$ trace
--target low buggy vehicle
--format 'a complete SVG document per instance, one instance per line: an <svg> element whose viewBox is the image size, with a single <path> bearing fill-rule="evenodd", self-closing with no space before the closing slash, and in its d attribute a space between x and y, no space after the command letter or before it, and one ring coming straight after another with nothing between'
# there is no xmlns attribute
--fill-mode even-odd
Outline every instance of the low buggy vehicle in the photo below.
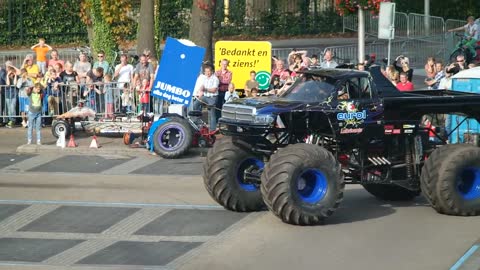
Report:
<svg viewBox="0 0 480 270"><path fill-rule="evenodd" d="M130 113L115 113L113 119L105 119L103 114L98 114L91 108L83 106L83 102L79 102L77 106L65 113L56 117L52 122L52 133L54 137L58 138L63 131L67 137L78 131L82 131L99 135L122 135L126 133L130 133L139 134L148 132L148 128L151 123L153 116L142 113L143 114L138 115L132 112Z"/></svg>
<svg viewBox="0 0 480 270"><path fill-rule="evenodd" d="M372 195L383 200L411 200L423 193L433 208L441 214L468 216L480 214L480 147L470 144L447 144L448 134L442 129L424 126L422 120L425 115L454 113L480 120L480 94L453 91L431 90L400 92L381 74L379 67L372 67L369 72L341 69L306 70L290 89L279 97L236 100L224 105L219 123L221 132L225 137L217 141L209 151L204 166L203 180L207 191L215 201L228 210L246 212L268 209L284 222L297 225L311 225L322 224L338 207L343 199L346 184L360 184ZM429 139L432 133L436 140Z"/></svg>

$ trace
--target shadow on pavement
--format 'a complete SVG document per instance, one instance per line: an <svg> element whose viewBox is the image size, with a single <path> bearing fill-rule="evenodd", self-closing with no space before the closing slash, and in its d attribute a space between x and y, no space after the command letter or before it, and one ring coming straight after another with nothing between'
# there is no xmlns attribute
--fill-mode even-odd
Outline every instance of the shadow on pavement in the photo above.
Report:
<svg viewBox="0 0 480 270"><path fill-rule="evenodd" d="M415 200L407 202L395 202L379 200L362 189L354 189L350 190L346 190L344 194L344 199L335 213L327 219L325 225L332 225L346 223L350 223L385 217L394 214L397 210L394 208L403 207L430 207L426 200L421 196L417 197Z"/></svg>

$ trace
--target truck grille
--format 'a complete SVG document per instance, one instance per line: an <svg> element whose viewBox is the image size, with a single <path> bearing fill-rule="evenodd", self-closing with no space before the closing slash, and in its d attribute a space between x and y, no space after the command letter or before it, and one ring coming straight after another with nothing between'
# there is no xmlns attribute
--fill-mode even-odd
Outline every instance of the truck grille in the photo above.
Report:
<svg viewBox="0 0 480 270"><path fill-rule="evenodd" d="M233 120L251 122L253 122L255 118L256 111L257 110L253 107L242 105L229 104L225 104L223 105L222 114L222 118Z"/></svg>

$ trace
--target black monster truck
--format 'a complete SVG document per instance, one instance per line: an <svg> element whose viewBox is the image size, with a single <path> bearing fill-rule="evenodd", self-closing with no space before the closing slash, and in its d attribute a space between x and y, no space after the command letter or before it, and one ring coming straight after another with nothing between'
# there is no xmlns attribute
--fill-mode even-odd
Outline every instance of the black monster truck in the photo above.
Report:
<svg viewBox="0 0 480 270"><path fill-rule="evenodd" d="M226 209L242 212L262 210L266 207L285 222L298 225L311 225L320 224L336 210L343 198L345 184L361 184L369 193L383 200L411 200L422 192L434 209L442 214L467 216L480 214L480 148L474 145L460 144L446 144L446 133L421 125L424 115L453 113L466 115L480 121L480 95L451 91L418 91L407 93L397 91L395 87L381 75L379 68L372 68L371 72L365 72L343 69L308 70L284 93L279 97L252 99L240 99L224 105L220 122L220 131L226 136L217 142L209 152L205 163L203 176L206 189L213 198Z"/></svg>

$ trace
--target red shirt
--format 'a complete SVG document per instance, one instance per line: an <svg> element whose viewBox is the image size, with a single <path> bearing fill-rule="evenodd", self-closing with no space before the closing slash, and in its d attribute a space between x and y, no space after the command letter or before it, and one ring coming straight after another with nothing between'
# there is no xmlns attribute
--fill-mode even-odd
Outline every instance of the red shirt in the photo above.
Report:
<svg viewBox="0 0 480 270"><path fill-rule="evenodd" d="M232 72L228 70L222 71L224 70L217 70L215 73L215 74L219 80L219 85L218 90L225 92L228 90L228 85L231 83L232 79Z"/></svg>
<svg viewBox="0 0 480 270"><path fill-rule="evenodd" d="M414 84L409 81L405 82L407 83L398 82L396 86L399 91L413 91L414 89Z"/></svg>
<svg viewBox="0 0 480 270"><path fill-rule="evenodd" d="M284 69L275 69L272 73L272 77L276 75L278 75L279 76L281 81L286 81L290 76L290 72L289 74L288 70Z"/></svg>

